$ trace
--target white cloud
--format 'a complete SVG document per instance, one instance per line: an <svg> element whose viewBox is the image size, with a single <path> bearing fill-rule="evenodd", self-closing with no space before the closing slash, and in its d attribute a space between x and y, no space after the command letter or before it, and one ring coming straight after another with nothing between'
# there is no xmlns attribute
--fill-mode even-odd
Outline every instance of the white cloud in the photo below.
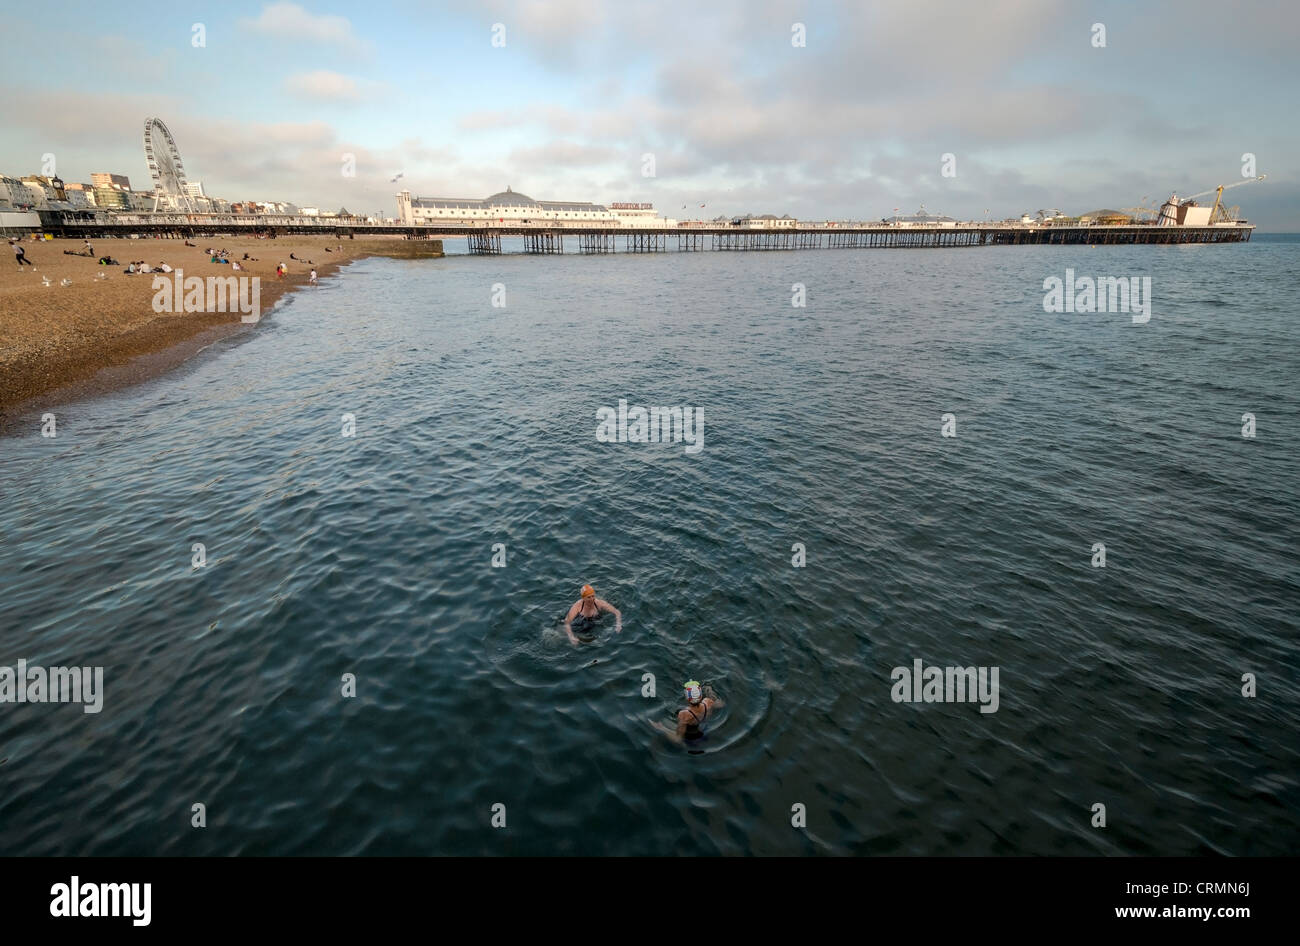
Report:
<svg viewBox="0 0 1300 946"><path fill-rule="evenodd" d="M267 5L256 19L242 19L241 25L253 31L295 42L307 41L330 44L360 50L369 46L354 35L350 21L345 17L329 14L313 14L300 5L290 2L277 2Z"/></svg>
<svg viewBox="0 0 1300 946"><path fill-rule="evenodd" d="M362 91L356 79L342 74L326 70L318 70L288 77L284 83L286 91L303 98L321 101L359 101L362 97Z"/></svg>

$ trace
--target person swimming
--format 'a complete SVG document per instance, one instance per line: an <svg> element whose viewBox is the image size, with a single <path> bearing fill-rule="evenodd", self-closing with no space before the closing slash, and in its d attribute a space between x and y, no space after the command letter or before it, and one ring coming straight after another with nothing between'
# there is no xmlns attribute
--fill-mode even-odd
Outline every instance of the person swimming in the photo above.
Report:
<svg viewBox="0 0 1300 946"><path fill-rule="evenodd" d="M684 697L688 705L677 712L677 724L675 730L656 720L651 720L651 725L674 741L680 743L698 740L704 737L706 723L712 711L721 708L724 702L716 696L711 687L706 687L695 680L689 680L683 684Z"/></svg>
<svg viewBox="0 0 1300 946"><path fill-rule="evenodd" d="M577 646L580 642L573 631L573 623L578 622L580 632L592 633L602 612L612 613L616 618L615 632L621 632L621 612L612 605L596 596L594 589L589 583L582 587L579 600L569 609L564 622L565 631L571 643Z"/></svg>

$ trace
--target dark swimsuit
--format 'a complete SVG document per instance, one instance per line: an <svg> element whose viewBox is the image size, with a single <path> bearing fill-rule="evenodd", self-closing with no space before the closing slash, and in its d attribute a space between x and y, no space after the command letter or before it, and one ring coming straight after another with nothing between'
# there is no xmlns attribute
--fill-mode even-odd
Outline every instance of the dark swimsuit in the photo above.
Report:
<svg viewBox="0 0 1300 946"><path fill-rule="evenodd" d="M703 718L697 716L689 705L685 710L691 715L693 722L688 724L683 737L691 740L698 739L704 736L701 726L707 718L709 708L707 703L702 703L704 710L704 714Z"/></svg>
<svg viewBox="0 0 1300 946"><path fill-rule="evenodd" d="M572 620L571 625L575 633L588 634L594 634L597 628L600 617L602 612L598 608L595 614L590 616L584 615L581 612Z"/></svg>

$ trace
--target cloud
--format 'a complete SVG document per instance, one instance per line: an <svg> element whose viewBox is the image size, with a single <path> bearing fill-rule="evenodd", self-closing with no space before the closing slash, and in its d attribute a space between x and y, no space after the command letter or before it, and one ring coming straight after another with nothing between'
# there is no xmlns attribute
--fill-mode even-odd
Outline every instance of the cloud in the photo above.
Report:
<svg viewBox="0 0 1300 946"><path fill-rule="evenodd" d="M464 114L457 121L458 127L463 130L472 131L491 130L521 126L532 120L527 111L518 109L478 110Z"/></svg>
<svg viewBox="0 0 1300 946"><path fill-rule="evenodd" d="M600 166L629 161L631 157L628 153L611 148L592 145L585 145L567 141L558 141L543 146L514 149L507 158L510 164L525 170L550 169L558 166L568 168Z"/></svg>
<svg viewBox="0 0 1300 946"><path fill-rule="evenodd" d="M330 14L313 14L298 4L289 2L276 2L266 6L256 19L240 19L240 25L252 31L295 42L307 41L330 44L359 51L368 50L369 44L361 40L355 35L350 21L346 17Z"/></svg>
<svg viewBox="0 0 1300 946"><path fill-rule="evenodd" d="M317 70L311 72L294 75L287 78L284 84L286 91L299 97L312 100L338 102L359 101L363 96L357 80L352 77L326 70Z"/></svg>

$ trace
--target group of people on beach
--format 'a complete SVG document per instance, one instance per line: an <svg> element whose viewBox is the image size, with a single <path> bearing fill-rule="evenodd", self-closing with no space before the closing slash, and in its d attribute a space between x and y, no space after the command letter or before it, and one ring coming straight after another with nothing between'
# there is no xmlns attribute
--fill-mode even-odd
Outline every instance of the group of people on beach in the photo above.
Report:
<svg viewBox="0 0 1300 946"><path fill-rule="evenodd" d="M156 267L151 267L144 261L131 261L124 270L124 274L130 275L173 272L173 268L164 261L160 261ZM206 247L204 252L212 263L231 265L233 271L242 271L246 269L240 262L232 259L229 250ZM9 243L13 250L18 268L21 272L24 265L36 268L34 261L27 257L25 248L19 239L9 239ZM64 250L64 255L94 257L93 245L86 239L83 251ZM104 256L97 259L100 266L117 266L122 264L110 256ZM276 268L277 279L284 279L288 273L287 265L281 261ZM317 273L314 268L310 270L309 283L313 285L317 284ZM302 262L314 267L313 261L300 259L290 252L290 258L296 262ZM243 261L257 262L246 251L243 255ZM185 246L197 246L187 240ZM326 252L331 252L327 246Z"/></svg>
<svg viewBox="0 0 1300 946"><path fill-rule="evenodd" d="M690 743L703 737L707 720L711 711L721 708L723 704L710 685L692 679L683 683L683 696L686 706L677 712L675 728L656 720L649 721L651 726L677 743ZM592 585L586 583L580 590L580 597L571 607L563 620L564 630L571 644L579 647L580 641L573 631L575 623L580 633L592 634L603 614L614 614L616 634L622 630L621 613L618 608L597 596Z"/></svg>
<svg viewBox="0 0 1300 946"><path fill-rule="evenodd" d="M124 273L129 275L138 274L150 274L155 272L166 273L172 272L173 268L164 261L160 261L156 267L151 267L144 261L133 261L124 269Z"/></svg>
<svg viewBox="0 0 1300 946"><path fill-rule="evenodd" d="M239 261L232 258L229 250L223 248L219 250L210 247L203 250L208 257L210 262L222 265L230 265L233 271L243 271L247 268ZM243 261L258 261L254 258L251 258L246 251L243 255Z"/></svg>

